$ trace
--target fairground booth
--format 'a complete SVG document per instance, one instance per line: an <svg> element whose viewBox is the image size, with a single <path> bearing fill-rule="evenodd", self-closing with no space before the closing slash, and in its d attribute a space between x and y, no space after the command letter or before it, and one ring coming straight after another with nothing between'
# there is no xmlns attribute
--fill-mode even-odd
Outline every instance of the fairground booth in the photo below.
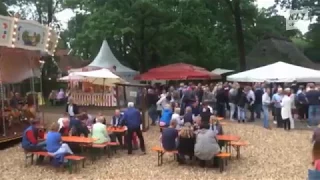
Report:
<svg viewBox="0 0 320 180"><path fill-rule="evenodd" d="M34 88L34 77L40 77L40 56L45 54L48 55L53 55L58 42L58 36L54 29L36 22L19 19L19 14L13 17L0 16L0 83L1 105L0 134L1 132L0 143L21 137L24 128L29 125L29 120L32 119L37 118L37 97ZM5 88L9 84L19 83L27 78L31 78L31 92L25 98L18 94L19 93L14 94Z"/></svg>
<svg viewBox="0 0 320 180"><path fill-rule="evenodd" d="M98 54L92 62L87 66L82 68L69 70L69 75L65 77L60 78L61 81L67 81L69 84L71 96L76 104L83 106L92 106L113 107L117 107L117 92L115 86L116 83L134 83L134 76L138 74L138 72L127 67L121 64L117 58L113 54L106 40L104 40ZM127 86L128 90L126 92L128 97L130 97L130 91L131 95L135 95L137 91L133 89L131 92Z"/></svg>

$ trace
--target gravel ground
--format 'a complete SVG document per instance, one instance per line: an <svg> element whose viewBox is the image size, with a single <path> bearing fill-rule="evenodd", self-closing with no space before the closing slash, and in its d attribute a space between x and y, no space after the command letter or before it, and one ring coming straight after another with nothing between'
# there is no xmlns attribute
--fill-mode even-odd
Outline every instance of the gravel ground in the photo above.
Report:
<svg viewBox="0 0 320 180"><path fill-rule="evenodd" d="M307 170L310 166L311 158L311 142L310 144L311 131L294 130L290 132L286 132L282 129L278 129L266 130L257 125L249 124L235 124L224 125L225 134L241 135L241 139L250 143L247 147L243 148L240 160L232 159L229 163L225 173L220 173L217 169L207 168L203 169L195 165L191 165L179 166L170 155L165 155L163 166L157 167L157 153L150 151L152 146L159 145L159 133L158 128L154 127L144 134L146 145L148 150L147 155L139 155L138 152L132 156L128 156L125 151L120 151L111 158L103 157L99 160L93 163L87 161L85 169L80 168L80 172L71 175L67 172L57 172L52 167L44 165L24 167L24 155L19 145L17 146L0 151L0 168L2 171L0 174L0 180L26 179L41 180L53 180L57 179L64 180L71 180L75 179L80 180L84 179L89 180L106 180L110 179L125 180L138 179L142 180L153 179L170 179L174 180L195 179L253 180L257 179L266 180L276 180L293 179L302 180L307 178ZM53 115L55 119L59 115Z"/></svg>

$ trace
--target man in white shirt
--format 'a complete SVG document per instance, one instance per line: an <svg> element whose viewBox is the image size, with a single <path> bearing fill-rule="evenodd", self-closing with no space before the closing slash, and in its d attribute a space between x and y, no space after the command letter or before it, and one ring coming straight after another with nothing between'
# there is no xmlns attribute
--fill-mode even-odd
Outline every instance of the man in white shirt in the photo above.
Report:
<svg viewBox="0 0 320 180"><path fill-rule="evenodd" d="M270 129L269 122L269 107L271 102L270 93L270 89L268 88L266 88L264 93L262 97L262 106L264 118L263 119L263 124L264 128L269 129Z"/></svg>
<svg viewBox="0 0 320 180"><path fill-rule="evenodd" d="M291 111L292 107L291 98L289 97L290 93L290 88L286 88L284 92L285 94L281 102L281 116L283 120L284 129L286 130L290 130L291 128L290 123L290 119L292 119L292 115Z"/></svg>
<svg viewBox="0 0 320 180"><path fill-rule="evenodd" d="M255 95L251 87L249 86L247 86L246 89L247 93L248 91L247 95L247 99L249 103L248 109L250 112L250 118L249 122L253 122L254 120L254 109Z"/></svg>

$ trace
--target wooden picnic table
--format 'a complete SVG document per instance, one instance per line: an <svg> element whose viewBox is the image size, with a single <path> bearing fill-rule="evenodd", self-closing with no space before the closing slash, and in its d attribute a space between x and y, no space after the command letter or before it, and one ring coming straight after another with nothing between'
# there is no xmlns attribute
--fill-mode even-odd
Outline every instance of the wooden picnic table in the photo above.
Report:
<svg viewBox="0 0 320 180"><path fill-rule="evenodd" d="M87 137L73 136L62 136L62 141L65 142L80 143L88 144L92 143L98 139L94 138ZM44 137L45 140L47 135L47 134L45 134Z"/></svg>
<svg viewBox="0 0 320 180"><path fill-rule="evenodd" d="M240 136L232 135L218 135L216 136L217 140L226 141L230 141L228 142L233 141L238 141L242 138Z"/></svg>
<svg viewBox="0 0 320 180"><path fill-rule="evenodd" d="M122 133L126 131L128 129L124 126L125 127L117 127L109 126L111 127L107 127L107 131L109 132Z"/></svg>
<svg viewBox="0 0 320 180"><path fill-rule="evenodd" d="M231 142L234 141L238 141L242 138L240 136L232 135L218 135L216 136L217 140L221 141L225 141L226 143L226 152L231 154Z"/></svg>

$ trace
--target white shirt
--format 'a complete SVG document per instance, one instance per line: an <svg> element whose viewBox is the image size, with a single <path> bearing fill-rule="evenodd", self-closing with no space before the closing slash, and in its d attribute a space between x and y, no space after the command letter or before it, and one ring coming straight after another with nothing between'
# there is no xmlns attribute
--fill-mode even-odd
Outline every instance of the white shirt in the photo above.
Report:
<svg viewBox="0 0 320 180"><path fill-rule="evenodd" d="M73 106L72 105L68 105L68 112L69 116L75 116L74 112L73 111Z"/></svg>
<svg viewBox="0 0 320 180"><path fill-rule="evenodd" d="M265 92L262 97L262 104L265 105L269 105L271 103L271 99L268 93Z"/></svg>
<svg viewBox="0 0 320 180"><path fill-rule="evenodd" d="M255 95L253 91L251 90L250 90L247 95L247 98L249 102L251 98L251 100L252 100L250 104L253 104L255 100Z"/></svg>
<svg viewBox="0 0 320 180"><path fill-rule="evenodd" d="M60 118L59 118L57 122L58 122L59 126L59 128L60 130L63 126L63 119L65 118L62 117Z"/></svg>
<svg viewBox="0 0 320 180"><path fill-rule="evenodd" d="M178 130L181 126L182 124L183 126L183 121L180 116L180 114L175 113L173 114L172 115L172 120L176 120L177 122L177 128Z"/></svg>
<svg viewBox="0 0 320 180"><path fill-rule="evenodd" d="M291 104L292 106L291 102L291 98L287 95L285 95L282 100L281 103L281 115L283 120L286 119L290 118L288 119L290 119L292 115L291 112L291 107L292 109Z"/></svg>

